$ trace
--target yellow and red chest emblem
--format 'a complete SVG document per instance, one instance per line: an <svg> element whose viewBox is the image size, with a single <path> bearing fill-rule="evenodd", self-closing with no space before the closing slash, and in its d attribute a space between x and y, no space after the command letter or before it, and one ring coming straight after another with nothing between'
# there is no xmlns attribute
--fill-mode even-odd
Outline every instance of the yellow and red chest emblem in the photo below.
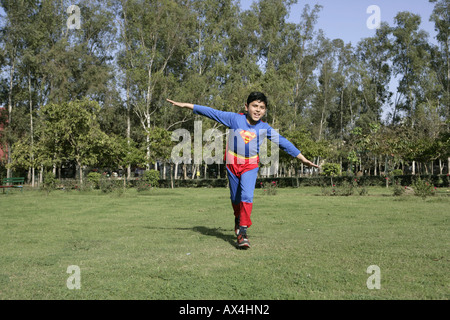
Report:
<svg viewBox="0 0 450 320"><path fill-rule="evenodd" d="M257 137L257 134L253 132L245 131L247 130L242 130L241 132L240 130L240 135L246 144L247 144L255 138Z"/></svg>

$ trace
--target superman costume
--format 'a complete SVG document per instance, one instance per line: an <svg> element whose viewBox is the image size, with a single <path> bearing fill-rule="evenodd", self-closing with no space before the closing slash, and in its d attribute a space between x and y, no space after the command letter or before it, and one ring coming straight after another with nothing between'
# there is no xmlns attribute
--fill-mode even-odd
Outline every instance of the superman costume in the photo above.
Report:
<svg viewBox="0 0 450 320"><path fill-rule="evenodd" d="M250 227L252 223L250 218L253 204L253 197L259 166L259 153L260 147L266 137L267 138L278 145L279 147L293 157L297 157L301 153L292 143L282 136L277 133L271 126L260 120L254 125L249 124L246 115L222 111L204 106L194 105L193 112L199 115L205 116L222 124L230 129L228 139L225 160L230 189L230 196L235 217L239 219L240 225Z"/></svg>

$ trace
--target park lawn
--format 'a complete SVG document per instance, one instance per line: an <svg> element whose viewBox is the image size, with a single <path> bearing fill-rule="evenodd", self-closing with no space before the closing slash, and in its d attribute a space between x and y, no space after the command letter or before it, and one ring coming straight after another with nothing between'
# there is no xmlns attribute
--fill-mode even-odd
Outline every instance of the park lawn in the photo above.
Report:
<svg viewBox="0 0 450 320"><path fill-rule="evenodd" d="M412 196L394 197L383 188L371 188L368 196L335 197L322 195L319 188L278 189L277 195L267 197L260 188L256 190L252 217L253 225L249 230L252 249L240 250L235 249L234 222L227 189L154 189L140 194L131 188L123 194L102 192L54 191L47 196L44 192L28 190L0 196L0 299L231 299L434 299L450 299L449 210L450 199L444 190L437 196L424 199ZM367 288L367 268L372 265L380 267L381 289ZM70 275L66 269L72 265L79 266L81 289L68 290L66 282Z"/></svg>

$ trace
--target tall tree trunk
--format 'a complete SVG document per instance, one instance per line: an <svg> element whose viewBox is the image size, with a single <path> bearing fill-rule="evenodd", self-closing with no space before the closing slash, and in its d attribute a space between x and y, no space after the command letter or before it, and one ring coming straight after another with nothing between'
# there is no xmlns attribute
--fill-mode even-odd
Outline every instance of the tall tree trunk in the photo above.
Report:
<svg viewBox="0 0 450 320"><path fill-rule="evenodd" d="M147 135L146 140L147 146L146 144L147 152L147 170L151 169L150 168L150 138L151 122L150 109L151 101L153 97L152 88L152 72L151 68L153 63L153 58L148 71L148 79L147 96L145 118L146 116L146 131Z"/></svg>
<svg viewBox="0 0 450 320"><path fill-rule="evenodd" d="M192 174L191 179L195 179L198 168L197 166L199 165L195 164L193 165L191 165Z"/></svg>
<svg viewBox="0 0 450 320"><path fill-rule="evenodd" d="M173 166L177 166L177 164L173 165L171 163L170 167L170 171L171 187L173 190L174 186L174 178L177 176L174 176L174 173Z"/></svg>
<svg viewBox="0 0 450 320"><path fill-rule="evenodd" d="M377 176L377 158L375 155L374 160L374 176Z"/></svg>
<svg viewBox="0 0 450 320"><path fill-rule="evenodd" d="M447 62L447 106L447 119L449 119L450 117L450 73L450 37L447 37L446 45L445 52L446 50ZM449 167L449 171L450 173L450 169Z"/></svg>
<svg viewBox="0 0 450 320"><path fill-rule="evenodd" d="M167 173L166 165L166 161L164 161L163 166L163 174L162 179L165 180L166 180L166 171Z"/></svg>
<svg viewBox="0 0 450 320"><path fill-rule="evenodd" d="M340 134L342 142L344 138L343 118L343 114L344 100L344 89L342 89L340 105Z"/></svg>
<svg viewBox="0 0 450 320"><path fill-rule="evenodd" d="M326 99L324 99L323 108L322 108L320 124L319 129L319 136L318 140L320 141L322 137L322 133L324 121L325 113L326 103Z"/></svg>
<svg viewBox="0 0 450 320"><path fill-rule="evenodd" d="M35 185L35 178L34 173L35 175L34 154L34 136L33 115L33 107L32 98L31 77L31 73L28 69L28 80L29 98L30 118L30 134L31 152L30 156L31 164L31 186L34 187Z"/></svg>
<svg viewBox="0 0 450 320"><path fill-rule="evenodd" d="M12 63L10 71L9 91L8 94L8 127L11 127L12 121L12 107L13 109L12 102L12 101L13 79L15 70L15 52L16 48L13 48L12 59ZM7 154L7 163L11 165L11 146L9 136L8 134L7 144L6 142ZM7 172L7 178L11 178L12 176L12 172L8 165Z"/></svg>
<svg viewBox="0 0 450 320"><path fill-rule="evenodd" d="M174 179L177 179L178 175L178 163L175 163L174 167L175 166L173 177L174 175Z"/></svg>
<svg viewBox="0 0 450 320"><path fill-rule="evenodd" d="M126 86L126 95L127 115L127 134L126 132L127 138L127 143L128 147L130 147L131 141L131 122L130 111L131 107L130 100L130 84L128 76L127 75ZM127 169L127 179L129 180L131 177L131 166L132 165L128 164Z"/></svg>

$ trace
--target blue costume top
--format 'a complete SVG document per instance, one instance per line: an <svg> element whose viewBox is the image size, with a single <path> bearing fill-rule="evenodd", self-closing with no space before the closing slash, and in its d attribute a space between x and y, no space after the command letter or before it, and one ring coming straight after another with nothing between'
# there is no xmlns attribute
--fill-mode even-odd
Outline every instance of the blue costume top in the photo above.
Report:
<svg viewBox="0 0 450 320"><path fill-rule="evenodd" d="M193 113L203 115L224 125L231 129L229 134L228 145L228 150L241 157L250 158L257 156L259 153L260 146L266 137L270 140L278 145L283 150L293 157L297 157L301 152L288 140L280 134L268 124L260 120L254 125L249 124L247 120L246 115L222 111L207 107L198 105L194 105Z"/></svg>

